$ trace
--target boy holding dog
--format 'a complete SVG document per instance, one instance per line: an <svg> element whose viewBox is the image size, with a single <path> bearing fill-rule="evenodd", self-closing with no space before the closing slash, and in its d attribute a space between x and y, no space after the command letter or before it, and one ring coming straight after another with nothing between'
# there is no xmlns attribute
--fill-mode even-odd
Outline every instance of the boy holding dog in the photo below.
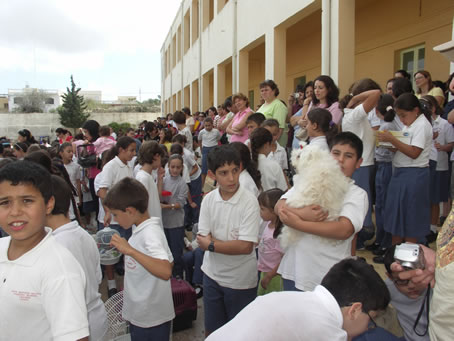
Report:
<svg viewBox="0 0 454 341"><path fill-rule="evenodd" d="M276 212L284 224L306 233L306 235L286 250L278 271L283 278L284 290L291 291L310 291L320 284L323 277L334 264L351 255L351 246L354 236L361 228L367 212L368 204L367 193L352 182L344 198L341 212L337 221L324 221L329 214L323 211L319 206L313 205L300 208L292 208L285 204L288 194L292 189L281 198L275 207ZM356 169L360 167L362 160L362 142L354 133L345 132L337 135L333 140L331 146L331 154L338 162L344 175L350 178Z"/></svg>

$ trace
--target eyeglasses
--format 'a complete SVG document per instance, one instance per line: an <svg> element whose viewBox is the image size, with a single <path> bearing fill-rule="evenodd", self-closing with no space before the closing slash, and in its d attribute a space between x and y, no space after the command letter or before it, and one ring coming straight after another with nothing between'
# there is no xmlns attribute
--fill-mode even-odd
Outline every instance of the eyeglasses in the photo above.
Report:
<svg viewBox="0 0 454 341"><path fill-rule="evenodd" d="M373 329L377 328L377 324L376 323L369 313L368 311L367 314L369 317L370 321L368 327L369 331L371 329Z"/></svg>

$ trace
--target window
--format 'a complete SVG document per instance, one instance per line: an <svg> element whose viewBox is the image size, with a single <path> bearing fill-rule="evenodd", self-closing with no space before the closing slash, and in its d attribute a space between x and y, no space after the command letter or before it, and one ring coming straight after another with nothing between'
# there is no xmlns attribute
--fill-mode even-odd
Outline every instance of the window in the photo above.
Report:
<svg viewBox="0 0 454 341"><path fill-rule="evenodd" d="M14 97L14 104L22 104L23 102L23 97Z"/></svg>
<svg viewBox="0 0 454 341"><path fill-rule="evenodd" d="M424 69L425 51L425 45L420 45L415 47L410 48L400 51L400 64L399 69L403 69L407 71L411 76L411 80L413 84L413 87L415 87L413 75L419 70Z"/></svg>
<svg viewBox="0 0 454 341"><path fill-rule="evenodd" d="M254 102L254 90L249 90L248 95L249 102L249 106L253 111L255 107Z"/></svg>
<svg viewBox="0 0 454 341"><path fill-rule="evenodd" d="M293 91L295 90L298 85L300 85L304 87L306 83L306 76L300 76L302 77L295 78L294 81L294 86Z"/></svg>
<svg viewBox="0 0 454 341"><path fill-rule="evenodd" d="M54 99L52 98L46 98L45 100L45 104L48 105L48 104L53 105L54 103Z"/></svg>

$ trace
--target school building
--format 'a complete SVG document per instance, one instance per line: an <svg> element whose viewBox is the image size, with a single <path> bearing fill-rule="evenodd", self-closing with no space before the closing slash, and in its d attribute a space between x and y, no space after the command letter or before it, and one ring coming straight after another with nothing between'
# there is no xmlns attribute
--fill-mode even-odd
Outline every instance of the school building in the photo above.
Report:
<svg viewBox="0 0 454 341"><path fill-rule="evenodd" d="M454 69L446 58L432 48L453 39L454 1L450 0L210 0L183 0L161 50L162 74L162 112L167 114L188 105L193 112L206 110L209 106L221 104L226 97L240 91L249 97L251 108L255 108L259 100L259 83L266 79L274 79L280 88L280 98L286 100L297 84L303 84L321 74L330 75L338 85L343 96L354 81L367 76L375 80L384 88L387 80L392 77L396 69L405 69L412 74L419 69L429 70L434 80L446 81Z"/></svg>

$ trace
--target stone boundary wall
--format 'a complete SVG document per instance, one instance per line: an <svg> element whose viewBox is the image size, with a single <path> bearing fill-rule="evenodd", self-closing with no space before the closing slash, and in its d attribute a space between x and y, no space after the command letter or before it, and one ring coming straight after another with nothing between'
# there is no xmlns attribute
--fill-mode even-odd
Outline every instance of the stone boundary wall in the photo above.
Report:
<svg viewBox="0 0 454 341"><path fill-rule="evenodd" d="M63 127L60 123L58 113L0 113L0 137L5 136L14 141L17 139L18 131L25 128L31 131L37 140L42 136L50 136L52 141L55 137L55 130L59 127ZM92 113L89 118L95 120L101 125L106 125L112 122L123 123L127 122L136 127L140 123L145 120L151 121L163 115L160 113L121 112L123 113Z"/></svg>

